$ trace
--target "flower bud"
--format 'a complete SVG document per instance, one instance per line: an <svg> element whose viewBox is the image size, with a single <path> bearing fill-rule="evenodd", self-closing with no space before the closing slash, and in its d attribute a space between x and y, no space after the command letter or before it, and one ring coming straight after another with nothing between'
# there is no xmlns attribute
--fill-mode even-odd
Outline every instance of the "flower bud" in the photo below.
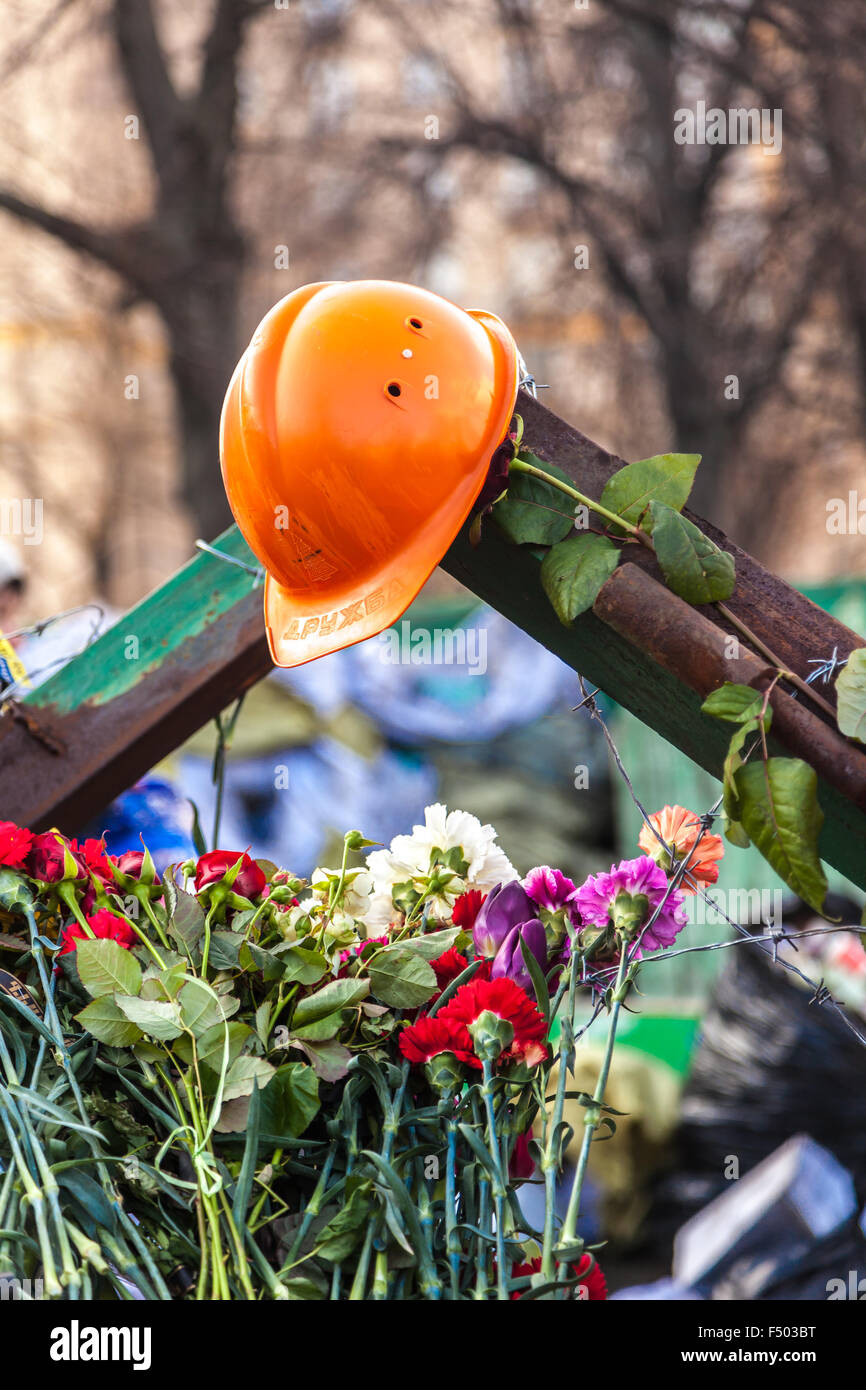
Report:
<svg viewBox="0 0 866 1390"><path fill-rule="evenodd" d="M645 894L639 893L633 894L622 889L617 895L611 907L611 915L615 931L623 940L628 940L637 934L649 915L649 899Z"/></svg>
<svg viewBox="0 0 866 1390"><path fill-rule="evenodd" d="M510 1021L489 1010L484 1010L467 1026L472 1037L476 1053L480 1059L496 1060L503 1051L510 1047L514 1039L514 1027Z"/></svg>
<svg viewBox="0 0 866 1390"><path fill-rule="evenodd" d="M437 1054L425 1065L425 1073L431 1086L445 1096L449 1096L462 1086L464 1077L463 1068L453 1052L444 1051Z"/></svg>

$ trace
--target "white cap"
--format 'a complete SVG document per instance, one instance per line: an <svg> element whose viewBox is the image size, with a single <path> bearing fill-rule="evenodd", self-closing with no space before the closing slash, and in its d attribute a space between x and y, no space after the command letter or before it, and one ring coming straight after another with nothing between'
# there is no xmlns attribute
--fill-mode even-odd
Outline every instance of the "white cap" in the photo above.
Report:
<svg viewBox="0 0 866 1390"><path fill-rule="evenodd" d="M26 578L23 564L17 550L0 537L0 589L16 582L23 587Z"/></svg>

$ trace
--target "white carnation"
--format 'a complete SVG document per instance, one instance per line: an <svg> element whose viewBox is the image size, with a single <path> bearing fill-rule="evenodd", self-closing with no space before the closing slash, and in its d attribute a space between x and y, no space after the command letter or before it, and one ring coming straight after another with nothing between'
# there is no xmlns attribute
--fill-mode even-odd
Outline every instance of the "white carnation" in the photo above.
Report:
<svg viewBox="0 0 866 1390"><path fill-rule="evenodd" d="M478 818L465 811L455 810L450 812L439 802L425 808L425 824L413 826L412 835L399 835L393 839L389 848L375 851L368 856L367 867L372 878L373 890L365 920L371 925L382 925L391 921L394 915L391 894L395 884L428 877L431 853L435 848L445 853L458 847L468 867L464 877L456 880L432 901L432 906L449 911L460 893L469 889L478 889L485 892L497 885L518 878L517 872L496 842L496 831L492 825L482 825Z"/></svg>

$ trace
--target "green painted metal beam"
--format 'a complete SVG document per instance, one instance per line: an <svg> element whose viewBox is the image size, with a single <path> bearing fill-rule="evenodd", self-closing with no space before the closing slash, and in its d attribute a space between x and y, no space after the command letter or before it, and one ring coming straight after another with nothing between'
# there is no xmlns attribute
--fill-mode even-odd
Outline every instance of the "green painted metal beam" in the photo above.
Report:
<svg viewBox="0 0 866 1390"><path fill-rule="evenodd" d="M201 552L83 652L18 703L8 703L0 717L0 817L39 829L55 825L72 828L102 810L114 797L272 669L264 633L261 589L248 571ZM238 529L232 527L220 537L216 548L246 563L256 563Z"/></svg>

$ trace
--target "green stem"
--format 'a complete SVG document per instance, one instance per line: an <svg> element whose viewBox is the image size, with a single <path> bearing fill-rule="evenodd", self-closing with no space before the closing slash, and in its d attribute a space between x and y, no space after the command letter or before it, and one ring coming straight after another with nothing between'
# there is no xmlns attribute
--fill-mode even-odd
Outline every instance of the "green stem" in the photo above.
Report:
<svg viewBox="0 0 866 1390"><path fill-rule="evenodd" d="M168 951L172 948L166 937L161 924L158 919L147 896L145 895L141 898L137 899L141 904L144 909L146 915L156 931L161 943Z"/></svg>
<svg viewBox="0 0 866 1390"><path fill-rule="evenodd" d="M205 979L207 974L207 970L211 940L211 921L215 910L215 906L211 906L206 914L204 926L204 934L205 938L201 966L201 978Z"/></svg>
<svg viewBox="0 0 866 1390"><path fill-rule="evenodd" d="M534 477L556 488L606 519L609 523L614 524L645 544L649 543L649 537L636 526L604 507L599 503L561 480L519 458L515 458L511 463L509 472L521 472Z"/></svg>
<svg viewBox="0 0 866 1390"><path fill-rule="evenodd" d="M555 1276L555 1267L553 1253L555 1226L555 1214L556 1183L561 1161L561 1142L560 1127L562 1122L568 1070L565 1044L571 1050L574 1011L576 971L579 957L574 949L569 963L567 1000L564 1019L561 1024L557 1085L553 1114L546 1118L545 1143L541 1164L545 1185L545 1215L542 1254L542 1273L546 1281L552 1281ZM562 1030L567 1027L568 1037Z"/></svg>
<svg viewBox="0 0 866 1390"><path fill-rule="evenodd" d="M774 666L778 668L783 678L793 685L815 703L836 722L836 710L813 687L809 685L795 673L788 670L778 656L774 654L750 628L745 624L722 602L717 602L716 606L718 610L735 629L744 637Z"/></svg>
<svg viewBox="0 0 866 1390"><path fill-rule="evenodd" d="M499 1301L508 1301L508 1281L511 1269L506 1266L505 1226L504 1204L506 1185L503 1169L493 1104L494 1088L495 1084L492 1060L485 1055L482 1059L483 1076L482 1093L487 1121L488 1148L494 1160L493 1196L494 1200L497 1271L497 1297Z"/></svg>
<svg viewBox="0 0 866 1390"><path fill-rule="evenodd" d="M601 1111L611 1065L618 1021L623 1001L627 992L626 977L630 964L628 956L627 942L620 940L620 956L607 1039L601 1067L591 1104L587 1109L584 1134L577 1166L572 1184L567 1212L560 1237L560 1244L565 1247L574 1243L582 1189L588 1163L592 1139L601 1122ZM562 1270L564 1275L568 1267L566 1262Z"/></svg>

